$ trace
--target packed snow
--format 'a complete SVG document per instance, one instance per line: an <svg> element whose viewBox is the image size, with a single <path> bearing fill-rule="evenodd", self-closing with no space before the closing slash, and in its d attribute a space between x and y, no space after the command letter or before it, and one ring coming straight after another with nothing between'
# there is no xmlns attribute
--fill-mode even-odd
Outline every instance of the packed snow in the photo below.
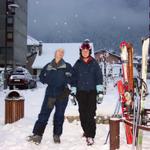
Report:
<svg viewBox="0 0 150 150"><path fill-rule="evenodd" d="M53 111L50 118L43 137L41 145L36 145L32 143L26 141L27 136L32 134L32 130L37 117L40 110L43 99L46 86L38 82L38 86L36 89L22 90L18 90L21 96L23 96L25 100L25 113L24 118L14 123L10 124L4 124L5 118L5 96L11 91L1 89L0 92L0 150L5 150L3 149L10 150L51 150L49 149L58 150L110 150L109 141L104 145L107 134L109 130L109 124L97 124L97 128L95 140L95 144L92 146L87 146L86 143L85 138L81 137L83 132L80 125L80 121L74 120L71 124L66 118L64 124L63 133L61 137L61 144L54 144L52 136L53 132L53 126L52 122L53 118ZM97 105L97 115L111 116L113 114L118 97L117 88L115 87L113 82L109 82L107 88L107 93L104 98L104 100L102 104ZM125 135L124 124L121 123L120 128L120 150L132 149L132 145L127 145ZM75 106L69 101L66 111L65 116L78 116L78 106ZM144 132L143 146L143 150L148 150L150 146L150 132ZM146 106L150 109L150 96L148 96L146 102ZM150 88L150 79L148 82L149 90Z"/></svg>

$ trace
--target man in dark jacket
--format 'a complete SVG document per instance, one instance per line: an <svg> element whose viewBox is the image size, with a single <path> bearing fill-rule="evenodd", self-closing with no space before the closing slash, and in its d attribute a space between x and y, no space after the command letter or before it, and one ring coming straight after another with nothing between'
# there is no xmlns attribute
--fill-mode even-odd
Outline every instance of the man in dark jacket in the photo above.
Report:
<svg viewBox="0 0 150 150"><path fill-rule="evenodd" d="M60 143L60 137L62 133L63 128L64 116L65 111L68 101L69 92L70 92L67 86L70 82L71 75L72 69L71 65L63 60L64 52L64 50L60 48L61 49L56 50L55 54L55 58L43 68L39 77L40 77L40 81L44 84L48 84L47 89L46 87L45 97L42 105L41 110L38 116L38 119L35 124L33 130L33 135L32 135L28 137L28 141L31 141L37 144L40 144L45 129L50 115L55 105L55 110L53 124L54 125L53 132L53 138L55 143Z"/></svg>
<svg viewBox="0 0 150 150"><path fill-rule="evenodd" d="M95 121L96 113L96 97L98 97L103 94L103 79L102 72L97 62L91 55L91 48L90 44L88 40L85 40L82 44L80 48L80 59L77 60L73 68L72 85L72 94L76 95L77 101L78 101L80 118L82 128L84 133L83 136L87 138L86 139L87 145L91 145L94 144L94 140L96 129L96 119Z"/></svg>

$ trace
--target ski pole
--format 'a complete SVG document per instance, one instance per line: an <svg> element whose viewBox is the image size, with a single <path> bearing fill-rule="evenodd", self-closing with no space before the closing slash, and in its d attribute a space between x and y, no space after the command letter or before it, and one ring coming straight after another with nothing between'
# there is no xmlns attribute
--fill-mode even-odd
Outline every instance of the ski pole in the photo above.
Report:
<svg viewBox="0 0 150 150"><path fill-rule="evenodd" d="M139 78L134 78L134 105L133 120L133 139L132 148L133 150L136 144L136 142L137 130L136 132L137 128L138 116L139 105L139 101L138 97L139 93L139 87L138 82L139 84L138 79Z"/></svg>
<svg viewBox="0 0 150 150"><path fill-rule="evenodd" d="M112 117L113 117L119 113L120 107L120 101L118 100L113 114ZM107 144L108 138L110 134L110 129L107 134L106 141L105 139L104 145Z"/></svg>

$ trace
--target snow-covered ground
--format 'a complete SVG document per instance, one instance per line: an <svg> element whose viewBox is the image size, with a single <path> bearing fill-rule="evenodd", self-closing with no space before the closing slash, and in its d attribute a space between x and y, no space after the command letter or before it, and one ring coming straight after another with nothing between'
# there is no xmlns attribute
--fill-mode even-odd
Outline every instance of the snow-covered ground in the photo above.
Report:
<svg viewBox="0 0 150 150"><path fill-rule="evenodd" d="M38 146L32 143L26 142L26 136L31 135L33 127L39 113L43 99L46 86L38 83L38 88L31 90L23 90L17 91L25 98L25 114L24 118L14 123L10 124L4 124L5 112L5 96L11 91L7 90L1 90L0 93L0 150L51 150L49 149L58 150L109 150L109 141L105 146L104 143L109 129L109 125L97 124L97 130L95 140L95 144L92 146L87 146L85 140L82 136L82 130L79 121L74 120L71 124L65 119L64 126L63 134L61 137L61 144L54 144L52 137L52 133L53 127L52 123L53 115L53 111L43 137L42 143ZM103 103L97 107L97 114L100 115L109 116L113 114L118 97L117 88L110 82L107 89L107 95L105 95ZM125 125L121 124L120 129L121 134L120 135L120 150L125 150L133 148L131 145L127 145L124 132L124 126ZM67 107L65 115L74 116L78 115L78 106L75 106L69 101L68 107ZM148 150L150 146L150 132L144 132L143 150ZM150 109L150 96L147 97L146 106ZM150 81L148 81L149 90L150 88Z"/></svg>

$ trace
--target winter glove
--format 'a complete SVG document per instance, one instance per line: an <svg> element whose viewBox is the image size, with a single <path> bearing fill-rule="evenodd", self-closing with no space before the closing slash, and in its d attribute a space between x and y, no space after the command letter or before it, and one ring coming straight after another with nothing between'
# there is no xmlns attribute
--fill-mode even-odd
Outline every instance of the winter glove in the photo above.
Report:
<svg viewBox="0 0 150 150"><path fill-rule="evenodd" d="M96 100L98 104L101 104L103 101L104 94L103 91L103 85L97 85L96 88L97 93Z"/></svg>
<svg viewBox="0 0 150 150"><path fill-rule="evenodd" d="M77 91L76 87L71 87L71 95L74 95L75 96Z"/></svg>
<svg viewBox="0 0 150 150"><path fill-rule="evenodd" d="M97 104L101 104L103 101L103 96L104 98L103 92L99 92L96 97Z"/></svg>
<svg viewBox="0 0 150 150"><path fill-rule="evenodd" d="M100 85L96 85L96 89L97 93L102 92L103 92L103 85L102 85L98 84Z"/></svg>
<svg viewBox="0 0 150 150"><path fill-rule="evenodd" d="M77 105L76 98L74 94L70 94L69 98L71 101L73 105Z"/></svg>

